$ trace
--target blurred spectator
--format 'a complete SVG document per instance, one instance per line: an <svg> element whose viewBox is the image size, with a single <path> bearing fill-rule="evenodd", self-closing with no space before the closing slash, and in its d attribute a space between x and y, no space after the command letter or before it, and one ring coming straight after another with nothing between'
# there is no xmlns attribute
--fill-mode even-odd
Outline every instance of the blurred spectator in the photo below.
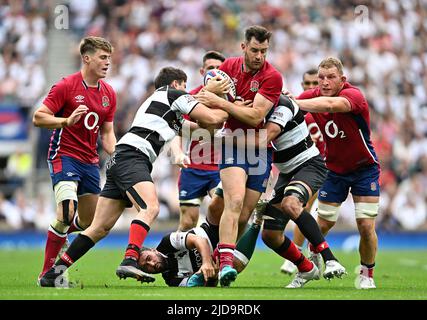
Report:
<svg viewBox="0 0 427 320"><path fill-rule="evenodd" d="M414 230L421 226L425 223L427 217L426 194L421 182L420 175L416 174L401 183L393 200L392 207L392 214L397 220L403 229L410 230Z"/></svg>
<svg viewBox="0 0 427 320"><path fill-rule="evenodd" d="M47 42L47 13L49 12L46 1L37 0L27 1L5 1L0 2L0 104L4 101L8 101L19 102L26 106L30 106L42 93L45 88L45 77L42 65L45 61Z"/></svg>
<svg viewBox="0 0 427 320"><path fill-rule="evenodd" d="M31 174L32 166L32 155L27 152L23 152L22 150L18 149L8 157L7 164L5 170L5 176L8 180L8 184L13 187L16 188L22 187L26 178Z"/></svg>

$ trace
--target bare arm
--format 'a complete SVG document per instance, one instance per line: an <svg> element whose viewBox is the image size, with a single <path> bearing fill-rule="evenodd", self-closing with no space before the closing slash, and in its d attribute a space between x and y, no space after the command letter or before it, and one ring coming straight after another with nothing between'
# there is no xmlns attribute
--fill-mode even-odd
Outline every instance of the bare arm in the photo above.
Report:
<svg viewBox="0 0 427 320"><path fill-rule="evenodd" d="M255 139L251 140L252 139L247 139L247 143L248 145L252 145L258 148L262 147L266 148L268 144L276 138L281 132L281 128L278 124L271 122L267 122L261 130L257 131L255 135Z"/></svg>
<svg viewBox="0 0 427 320"><path fill-rule="evenodd" d="M246 106L237 105L219 97L209 92L204 91L199 93L196 97L199 101L210 106L214 105L216 107L221 109L225 111L234 118L251 126L255 127L262 122L265 117L273 106L273 102L272 102L260 94L257 94L254 99L252 108L249 108Z"/></svg>
<svg viewBox="0 0 427 320"><path fill-rule="evenodd" d="M60 117L56 117L50 109L46 105L42 104L33 114L33 123L36 127L40 127L50 129L62 128L74 125L76 123L80 120L81 116L87 112L88 107L84 105L81 105L77 108L74 111L68 118Z"/></svg>
<svg viewBox="0 0 427 320"><path fill-rule="evenodd" d="M190 160L183 149L183 139L181 136L177 135L172 140L170 144L170 156L171 158L173 163L182 168L187 168L190 163Z"/></svg>
<svg viewBox="0 0 427 320"><path fill-rule="evenodd" d="M211 109L202 103L200 103L195 106L190 115L192 119L196 120L201 123L205 124L206 126L210 126L217 125L221 124L228 119L228 113L222 110L218 109Z"/></svg>
<svg viewBox="0 0 427 320"><path fill-rule="evenodd" d="M114 152L116 143L116 137L114 133L113 122L104 122L104 123L101 128L100 135L103 148L107 153L111 155Z"/></svg>
<svg viewBox="0 0 427 320"><path fill-rule="evenodd" d="M199 271L203 273L205 281L215 276L215 270L214 265L212 260L210 247L207 239L201 237L194 234L189 233L186 240L186 245L188 249L196 249L201 254L202 258L202 265Z"/></svg>
<svg viewBox="0 0 427 320"><path fill-rule="evenodd" d="M346 98L342 97L316 97L316 98L296 100L296 102L302 110L307 111L313 113L327 112L332 113L339 113L339 112L343 113L351 111L351 104Z"/></svg>

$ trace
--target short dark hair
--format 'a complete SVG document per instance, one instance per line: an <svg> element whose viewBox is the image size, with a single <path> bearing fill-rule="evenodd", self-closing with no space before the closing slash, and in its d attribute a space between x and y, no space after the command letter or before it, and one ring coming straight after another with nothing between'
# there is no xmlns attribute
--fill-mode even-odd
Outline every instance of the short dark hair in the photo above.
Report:
<svg viewBox="0 0 427 320"><path fill-rule="evenodd" d="M245 31L245 39L247 43L250 42L253 37L259 42L261 43L265 41L269 41L272 35L272 32L267 30L265 27L257 25L256 25L248 27Z"/></svg>
<svg viewBox="0 0 427 320"><path fill-rule="evenodd" d="M318 72L318 70L314 68L312 68L303 73L303 80L306 74L311 75L317 74Z"/></svg>
<svg viewBox="0 0 427 320"><path fill-rule="evenodd" d="M164 86L169 85L175 80L176 80L180 83L184 81L186 82L187 80L187 76L184 71L180 69L172 67L165 67L160 70L154 81L155 89L157 89Z"/></svg>
<svg viewBox="0 0 427 320"><path fill-rule="evenodd" d="M105 51L111 54L112 53L114 49L110 42L104 38L92 36L88 36L88 37L83 38L80 43L79 49L80 53L82 56L87 53L92 54L97 50L100 49Z"/></svg>
<svg viewBox="0 0 427 320"><path fill-rule="evenodd" d="M218 61L224 62L226 58L225 57L224 55L219 52L215 51L207 51L203 57L203 64L207 61L205 60L211 59L220 60Z"/></svg>

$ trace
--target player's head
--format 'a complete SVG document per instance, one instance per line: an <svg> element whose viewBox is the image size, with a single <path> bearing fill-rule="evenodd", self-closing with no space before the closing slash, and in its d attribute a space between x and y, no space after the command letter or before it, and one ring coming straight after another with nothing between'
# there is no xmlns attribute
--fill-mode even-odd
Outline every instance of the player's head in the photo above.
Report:
<svg viewBox="0 0 427 320"><path fill-rule="evenodd" d="M303 75L303 78L301 84L302 87L304 91L314 88L318 86L318 71L315 69L309 69L311 70L307 70Z"/></svg>
<svg viewBox="0 0 427 320"><path fill-rule="evenodd" d="M168 262L166 256L161 253L155 249L143 247L140 252L139 265L142 271L153 274L161 273L167 270L168 266Z"/></svg>
<svg viewBox="0 0 427 320"><path fill-rule="evenodd" d="M103 38L93 36L89 36L82 39L80 43L79 49L82 59L84 67L89 72L94 75L98 78L102 78L106 77L108 69L110 65L111 61L111 55L114 50L110 42Z"/></svg>
<svg viewBox="0 0 427 320"><path fill-rule="evenodd" d="M208 51L203 57L203 65L200 69L199 72L203 77L207 70L218 69L219 67L225 59L224 55L216 51Z"/></svg>
<svg viewBox="0 0 427 320"><path fill-rule="evenodd" d="M343 75L343 67L342 62L338 59L333 57L329 57L323 60L322 60L318 67L318 74L319 86L321 95L326 96L333 96L337 95L342 88L347 78Z"/></svg>
<svg viewBox="0 0 427 320"><path fill-rule="evenodd" d="M244 56L246 68L250 71L255 72L261 69L265 61L268 48L269 48L269 43L272 33L265 28L261 26L256 25L250 27L245 30L245 39L241 46Z"/></svg>
<svg viewBox="0 0 427 320"><path fill-rule="evenodd" d="M159 72L154 81L155 89L168 85L176 89L185 91L186 89L187 76L185 72L180 69L172 67L163 67Z"/></svg>

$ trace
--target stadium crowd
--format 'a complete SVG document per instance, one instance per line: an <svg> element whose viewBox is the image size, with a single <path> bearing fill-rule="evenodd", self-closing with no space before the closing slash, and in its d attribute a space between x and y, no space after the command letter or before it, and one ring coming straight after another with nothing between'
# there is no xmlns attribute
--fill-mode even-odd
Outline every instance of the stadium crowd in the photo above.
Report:
<svg viewBox="0 0 427 320"><path fill-rule="evenodd" d="M187 87L191 89L199 85L201 80L198 71L202 55L208 50L217 50L227 56L240 55L241 30L247 25L260 24L273 31L269 60L283 75L286 89L295 94L301 93L301 77L304 71L314 67L326 56L336 56L342 59L348 79L365 93L371 108L371 124L373 141L381 164L381 197L378 227L387 230L410 230L427 227L427 3L421 0L391 1L352 1L334 0L289 2L284 0L257 1L229 0L184 0L180 1L160 0L131 1L115 0L70 0L70 30L77 41L84 35L97 35L109 39L114 45L113 65L107 80L117 92L117 111L115 121L115 130L118 138L126 132L137 108L153 89L152 77L163 66L172 65L182 68L189 77ZM5 1L0 1L0 103L11 99L24 104L34 104L46 90L44 68L46 48L47 12L54 12L46 9L41 1ZM167 159L158 159L166 164L152 174L158 182L159 191L170 212L177 212L177 167L168 164ZM7 205L19 207L19 190L11 200L0 199L0 218L8 222ZM341 217L344 223L351 224L354 220L349 201L342 209ZM30 224L11 222L12 226L18 228ZM78 52L75 52L76 71L80 62Z"/></svg>

